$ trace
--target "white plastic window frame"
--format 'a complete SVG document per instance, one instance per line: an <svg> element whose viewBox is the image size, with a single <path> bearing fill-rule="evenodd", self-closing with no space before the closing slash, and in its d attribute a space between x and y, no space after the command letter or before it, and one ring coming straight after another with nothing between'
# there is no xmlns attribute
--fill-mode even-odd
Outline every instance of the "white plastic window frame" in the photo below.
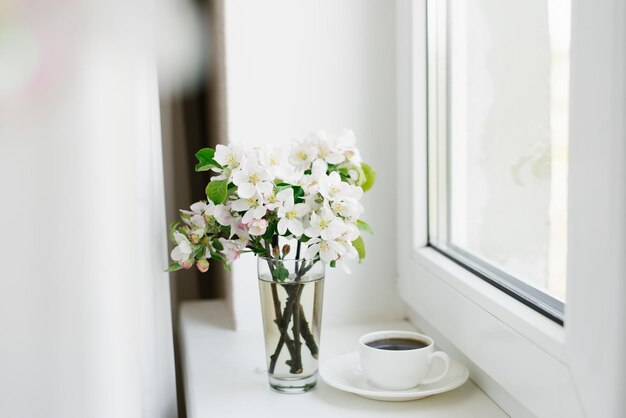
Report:
<svg viewBox="0 0 626 418"><path fill-rule="evenodd" d="M626 399L622 395L626 382L626 328L622 325L626 314L626 168L626 101L626 4L618 0L572 0L572 22L568 248L568 294L564 328L490 285L429 247L427 232L427 109L438 103L427 103L427 76L426 0L396 0L397 16L398 204L398 256L399 290L415 323L438 338L439 345L462 357L470 368L473 380L512 416L591 416L616 417L626 411Z"/></svg>

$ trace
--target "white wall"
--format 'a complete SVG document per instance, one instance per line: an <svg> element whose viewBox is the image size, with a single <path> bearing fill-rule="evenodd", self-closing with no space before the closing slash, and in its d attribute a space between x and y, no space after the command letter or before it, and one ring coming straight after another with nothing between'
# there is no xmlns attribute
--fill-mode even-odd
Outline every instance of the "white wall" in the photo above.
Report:
<svg viewBox="0 0 626 418"><path fill-rule="evenodd" d="M377 185L362 199L366 210L363 218L373 226L375 237L365 236L368 255L363 264L355 266L349 276L338 270L328 269L325 292L324 324L357 322L371 319L398 318L403 314L396 288L397 272L395 258L396 246L395 213L397 193L395 185L395 57L394 2L377 0L309 0L291 1L269 0L258 1L228 0L225 4L227 98L228 102L228 134L231 139L255 144L288 142L320 128L331 130L351 128L355 131L363 157L377 170ZM234 305L238 327L260 331L260 312L256 279L256 264L253 257L244 258L236 263L232 273Z"/></svg>

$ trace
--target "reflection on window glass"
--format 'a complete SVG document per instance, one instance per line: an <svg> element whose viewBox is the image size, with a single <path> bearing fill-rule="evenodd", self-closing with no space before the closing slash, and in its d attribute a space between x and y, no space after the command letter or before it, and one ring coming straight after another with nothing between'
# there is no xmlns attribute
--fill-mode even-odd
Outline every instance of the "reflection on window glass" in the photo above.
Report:
<svg viewBox="0 0 626 418"><path fill-rule="evenodd" d="M511 1L489 0L452 0L448 3L447 104L448 172L447 244L524 282L563 302L566 294L567 190L570 10L570 0L537 0Z"/></svg>

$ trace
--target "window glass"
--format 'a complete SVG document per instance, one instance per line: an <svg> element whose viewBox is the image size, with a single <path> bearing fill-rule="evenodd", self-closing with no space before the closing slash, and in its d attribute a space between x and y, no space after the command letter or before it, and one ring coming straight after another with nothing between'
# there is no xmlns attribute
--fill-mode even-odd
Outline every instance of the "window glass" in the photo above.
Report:
<svg viewBox="0 0 626 418"><path fill-rule="evenodd" d="M482 0L451 0L429 12L429 56L434 62L429 68L429 119L437 128L430 131L431 152L440 154L430 160L435 166L430 172L436 179L431 212L435 211L431 239L435 246L535 303L546 303L561 316L566 295L567 184L570 0L534 0L514 1Z"/></svg>

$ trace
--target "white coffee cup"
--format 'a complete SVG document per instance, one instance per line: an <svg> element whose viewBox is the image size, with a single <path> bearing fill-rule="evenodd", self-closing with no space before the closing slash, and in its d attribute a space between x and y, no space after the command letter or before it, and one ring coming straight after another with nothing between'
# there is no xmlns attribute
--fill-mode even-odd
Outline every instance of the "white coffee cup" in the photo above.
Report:
<svg viewBox="0 0 626 418"><path fill-rule="evenodd" d="M415 332L405 331L379 331L365 334L359 339L360 349L360 362L362 370L370 382L379 388L391 390L404 390L413 388L419 385L430 384L438 382L445 378L450 369L450 357L442 351L434 351L434 342L430 337ZM397 350L371 347L367 344L390 339L399 339L416 340L422 343L422 348L416 348ZM444 370L437 376L428 378L432 363L436 358L444 363Z"/></svg>

